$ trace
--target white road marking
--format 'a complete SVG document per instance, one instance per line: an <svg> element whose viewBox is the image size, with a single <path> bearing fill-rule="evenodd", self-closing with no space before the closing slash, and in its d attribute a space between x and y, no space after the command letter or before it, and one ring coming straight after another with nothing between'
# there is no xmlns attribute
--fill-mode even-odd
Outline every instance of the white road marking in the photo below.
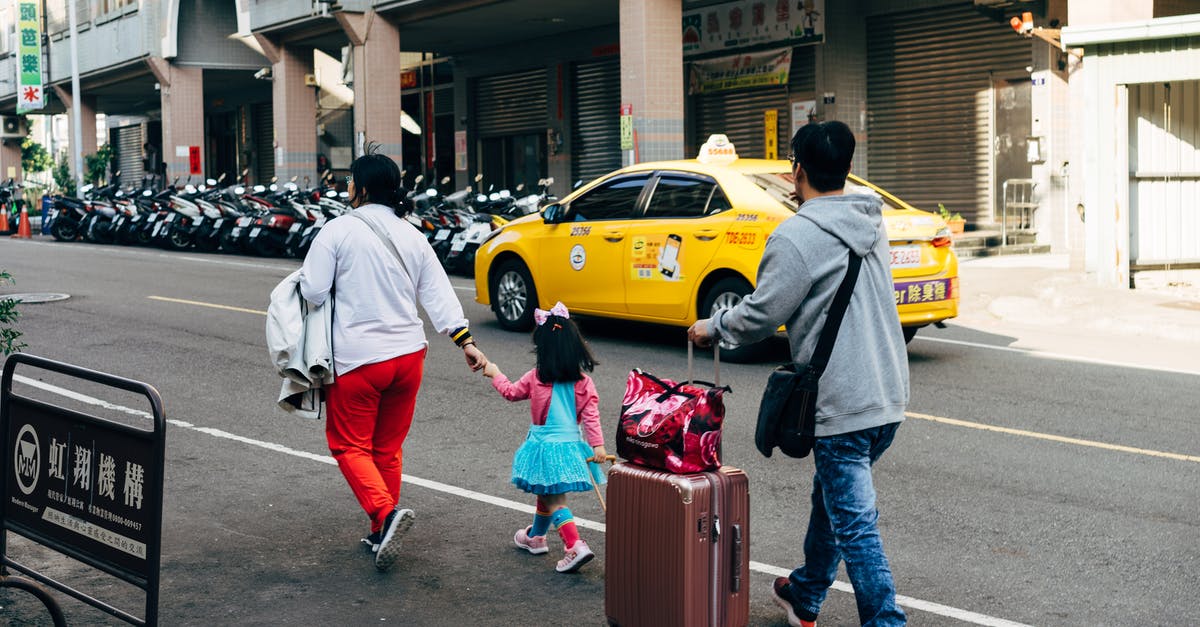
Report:
<svg viewBox="0 0 1200 627"><path fill-rule="evenodd" d="M1031 627L1024 624L901 595L896 595L896 603L901 606L988 627ZM402 474L403 482L448 494L528 514L534 513L534 507L527 504L428 479ZM321 463L336 466L336 462L332 457L291 448L280 444L249 438L218 429L198 426L184 421L168 419L168 423L174 426ZM147 419L152 419L150 412L125 407L20 375L14 375L13 379L17 382L81 402ZM790 570L751 560L750 567L752 571L775 576L788 576ZM574 520L578 526L602 532L607 531L604 523L578 517ZM853 594L851 585L840 580L834 582L833 589Z"/></svg>
<svg viewBox="0 0 1200 627"><path fill-rule="evenodd" d="M81 242L71 243L71 248L78 248L115 256L127 256L176 260L177 259L201 263L248 268L277 270L287 274L298 268L275 264L235 261L227 259L201 257L178 253L160 252L153 252L125 247L115 247ZM54 246L59 244L55 242L45 241L30 241L21 243L21 245ZM289 261L281 258L281 262ZM291 260L297 264L299 260Z"/></svg>
<svg viewBox="0 0 1200 627"><path fill-rule="evenodd" d="M1175 374L1182 374L1200 376L1200 370L1191 370L1142 365L1098 359L1032 349L1026 349L992 345L967 341L928 337L917 335L914 339L926 341L1016 353L1026 356L1098 365L1145 370Z"/></svg>

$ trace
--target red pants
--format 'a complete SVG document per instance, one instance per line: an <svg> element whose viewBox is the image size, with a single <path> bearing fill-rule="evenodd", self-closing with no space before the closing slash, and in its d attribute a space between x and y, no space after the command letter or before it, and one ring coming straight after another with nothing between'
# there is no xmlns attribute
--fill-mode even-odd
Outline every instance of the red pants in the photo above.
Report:
<svg viewBox="0 0 1200 627"><path fill-rule="evenodd" d="M411 426L418 389L422 379L425 350L376 363L364 365L336 377L334 384L327 388L327 442L334 458L362 508L372 520L372 531L379 530L399 500L402 466L402 446Z"/></svg>

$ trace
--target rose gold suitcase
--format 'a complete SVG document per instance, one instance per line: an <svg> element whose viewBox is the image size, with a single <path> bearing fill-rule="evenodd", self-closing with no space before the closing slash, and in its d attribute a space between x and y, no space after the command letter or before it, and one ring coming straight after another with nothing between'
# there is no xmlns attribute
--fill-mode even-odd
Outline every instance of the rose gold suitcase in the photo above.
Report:
<svg viewBox="0 0 1200 627"><path fill-rule="evenodd" d="M726 466L713 473L674 474L626 463L615 464L609 472L605 565L606 589L606 614L610 624L622 626L740 627L749 623L748 478L742 470Z"/></svg>

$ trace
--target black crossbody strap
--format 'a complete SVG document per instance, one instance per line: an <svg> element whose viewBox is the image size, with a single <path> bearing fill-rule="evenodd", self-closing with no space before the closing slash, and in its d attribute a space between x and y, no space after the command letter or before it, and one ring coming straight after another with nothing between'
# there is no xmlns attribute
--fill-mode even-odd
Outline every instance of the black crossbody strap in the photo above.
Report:
<svg viewBox="0 0 1200 627"><path fill-rule="evenodd" d="M825 324L816 348L809 363L809 368L813 370L819 378L826 368L843 319L853 292L862 262L862 258L850 251L848 267L844 278L837 291L831 304Z"/></svg>

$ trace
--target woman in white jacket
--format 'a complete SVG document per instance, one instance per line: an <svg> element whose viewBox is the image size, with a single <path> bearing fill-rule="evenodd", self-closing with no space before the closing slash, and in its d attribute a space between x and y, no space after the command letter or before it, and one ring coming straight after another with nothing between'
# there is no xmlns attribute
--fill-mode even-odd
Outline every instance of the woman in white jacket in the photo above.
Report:
<svg viewBox="0 0 1200 627"><path fill-rule="evenodd" d="M403 218L409 208L398 165L384 154L367 154L351 163L350 203L365 221L348 215L329 221L314 240L301 269L301 294L315 306L334 298L332 330L335 382L327 388L327 439L331 451L354 494L371 521L370 535L362 541L374 550L376 568L387 570L398 557L400 538L413 522L413 510L398 508L402 467L402 447L412 422L417 392L422 378L427 342L417 308L419 302L438 332L448 335L464 352L468 367L478 372L488 361L475 345L455 291L425 237ZM402 265L380 238L385 234L403 260ZM382 230L377 236L370 224Z"/></svg>

